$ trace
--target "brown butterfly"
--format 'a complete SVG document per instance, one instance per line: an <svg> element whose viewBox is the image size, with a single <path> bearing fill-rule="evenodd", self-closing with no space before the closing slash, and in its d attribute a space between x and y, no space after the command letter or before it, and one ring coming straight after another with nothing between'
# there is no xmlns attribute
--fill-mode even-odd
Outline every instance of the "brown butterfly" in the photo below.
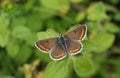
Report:
<svg viewBox="0 0 120 78"><path fill-rule="evenodd" d="M86 36L87 32L87 27L86 25L82 25L73 30L66 33L64 34L66 35L60 35L59 37L55 37L46 39L40 40L36 42L35 41L35 46L41 51L45 52L46 53L50 53L50 55L51 59L56 60L60 60L66 57L66 55L75 55L81 52L83 47L82 43L80 41L84 40Z"/></svg>

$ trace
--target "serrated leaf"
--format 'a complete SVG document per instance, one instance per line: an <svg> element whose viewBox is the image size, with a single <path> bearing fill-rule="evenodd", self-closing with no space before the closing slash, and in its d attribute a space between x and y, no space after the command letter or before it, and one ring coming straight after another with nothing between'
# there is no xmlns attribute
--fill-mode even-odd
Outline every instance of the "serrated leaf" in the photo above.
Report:
<svg viewBox="0 0 120 78"><path fill-rule="evenodd" d="M46 30L48 31L42 32L38 32L37 35L38 39L43 39L48 38L55 37L59 36L56 32L51 29Z"/></svg>
<svg viewBox="0 0 120 78"><path fill-rule="evenodd" d="M103 52L110 48L112 45L115 39L115 36L112 34L106 33L108 32L104 32L100 31L102 32L97 33L92 41L93 42L97 45L97 50L96 48L95 52Z"/></svg>
<svg viewBox="0 0 120 78"><path fill-rule="evenodd" d="M18 52L19 52L20 46L18 42L15 40L13 39L9 41L6 48L8 54L11 58L15 58L16 57Z"/></svg>
<svg viewBox="0 0 120 78"><path fill-rule="evenodd" d="M79 56L81 57L77 57L73 59L74 67L75 72L80 76L91 76L89 75L93 74L95 68L91 60L90 59L90 58L83 56Z"/></svg>
<svg viewBox="0 0 120 78"><path fill-rule="evenodd" d="M52 61L47 65L45 73L45 78L66 78L68 75L69 69L68 71L68 67L67 58L66 60L56 61Z"/></svg>
<svg viewBox="0 0 120 78"><path fill-rule="evenodd" d="M2 31L1 29L0 34L0 45L1 47L5 47L8 41L9 37L9 31L8 30L4 30Z"/></svg>
<svg viewBox="0 0 120 78"><path fill-rule="evenodd" d="M88 19L94 21L99 21L104 19L107 18L106 11L104 4L101 2L97 2L99 3L92 4L88 9Z"/></svg>

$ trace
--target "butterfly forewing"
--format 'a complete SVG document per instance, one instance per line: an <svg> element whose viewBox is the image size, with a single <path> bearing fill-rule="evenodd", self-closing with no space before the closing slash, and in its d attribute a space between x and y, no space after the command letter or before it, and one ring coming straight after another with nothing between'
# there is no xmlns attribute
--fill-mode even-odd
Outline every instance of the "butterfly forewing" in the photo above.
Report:
<svg viewBox="0 0 120 78"><path fill-rule="evenodd" d="M52 49L50 52L50 57L54 60L59 60L63 59L66 55L66 51L61 44L57 43Z"/></svg>
<svg viewBox="0 0 120 78"><path fill-rule="evenodd" d="M82 43L76 40L68 40L67 43L68 50L68 54L72 55L76 55L76 54L80 53L83 47Z"/></svg>
<svg viewBox="0 0 120 78"><path fill-rule="evenodd" d="M66 33L65 36L66 37L70 39L83 40L85 37L87 32L87 28L86 25L81 25L83 26L80 26L77 28L71 31Z"/></svg>
<svg viewBox="0 0 120 78"><path fill-rule="evenodd" d="M48 52L57 42L58 38L50 38L48 39L40 40L35 43L36 47L40 50L44 52Z"/></svg>

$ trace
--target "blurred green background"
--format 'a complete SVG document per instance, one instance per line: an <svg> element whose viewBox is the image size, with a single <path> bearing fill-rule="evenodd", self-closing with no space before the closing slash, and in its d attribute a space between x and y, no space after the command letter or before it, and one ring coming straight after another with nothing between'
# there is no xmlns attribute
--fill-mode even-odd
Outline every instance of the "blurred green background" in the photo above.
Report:
<svg viewBox="0 0 120 78"><path fill-rule="evenodd" d="M120 0L0 0L0 78L120 78ZM83 50L80 55L79 53L77 56L69 56L64 59L60 61L54 61L49 58L49 54L46 54L41 52L34 46L34 42L40 39L56 36L60 33L64 33L75 25L77 25L78 24L86 24L88 28L88 33L87 38L83 41L82 42L84 46Z"/></svg>

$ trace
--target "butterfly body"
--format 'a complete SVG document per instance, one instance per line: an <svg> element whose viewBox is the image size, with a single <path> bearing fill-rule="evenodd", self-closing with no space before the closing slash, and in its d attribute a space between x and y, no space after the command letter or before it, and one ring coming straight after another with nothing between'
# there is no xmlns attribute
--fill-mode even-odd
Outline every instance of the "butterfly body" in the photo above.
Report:
<svg viewBox="0 0 120 78"><path fill-rule="evenodd" d="M59 34L61 35L58 37L51 38L37 41L35 44L36 47L40 50L46 53L50 53L50 57L54 60L60 60L64 58L68 55L75 55L81 52L83 47L82 43L80 41L84 40L85 37L87 32L87 28L86 25L81 25L83 26L80 26L77 28L69 32L68 32L64 35Z"/></svg>
<svg viewBox="0 0 120 78"><path fill-rule="evenodd" d="M66 52L67 53L68 46L66 42L69 40L60 34L58 41L58 44L60 44Z"/></svg>

